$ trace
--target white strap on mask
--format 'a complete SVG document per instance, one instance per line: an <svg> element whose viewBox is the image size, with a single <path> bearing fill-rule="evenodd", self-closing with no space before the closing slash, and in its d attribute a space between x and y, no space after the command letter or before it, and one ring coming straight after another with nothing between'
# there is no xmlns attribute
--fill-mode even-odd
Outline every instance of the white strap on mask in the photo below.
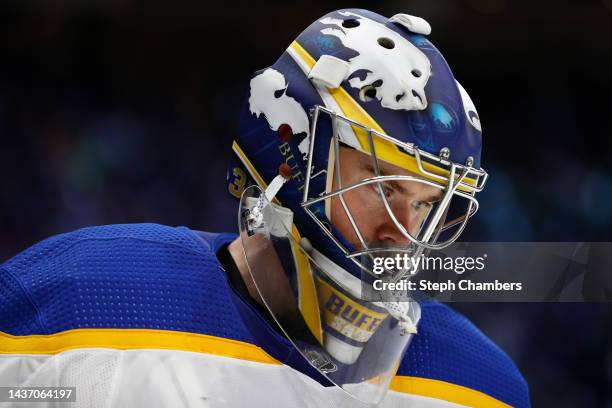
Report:
<svg viewBox="0 0 612 408"><path fill-rule="evenodd" d="M391 17L389 21L396 23L401 25L410 31L417 34L428 35L431 33L431 26L425 19L418 17L406 14L397 14Z"/></svg>
<svg viewBox="0 0 612 408"><path fill-rule="evenodd" d="M350 68L349 64L345 61L330 55L322 55L315 64L308 74L308 78L314 81L318 85L324 86L330 88L338 88L344 79L345 80Z"/></svg>

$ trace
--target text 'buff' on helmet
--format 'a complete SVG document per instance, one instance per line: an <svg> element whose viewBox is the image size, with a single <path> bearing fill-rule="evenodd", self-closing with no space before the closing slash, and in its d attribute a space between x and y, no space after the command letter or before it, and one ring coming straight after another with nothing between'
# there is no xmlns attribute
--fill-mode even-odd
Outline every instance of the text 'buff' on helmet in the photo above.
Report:
<svg viewBox="0 0 612 408"><path fill-rule="evenodd" d="M399 13L389 19L367 10L346 9L329 13L306 28L273 65L254 73L232 147L234 154L228 173L228 191L242 201L239 218L248 265L260 295L285 333L313 366L346 391L366 402L380 401L414 332L420 315L418 304L405 298L368 303L359 290L378 275L372 271L372 257L403 252L415 257L430 249L440 249L455 241L479 206L475 196L483 188L488 176L481 166L481 125L473 102L454 77L442 55L426 37L432 29L424 19ZM266 294L265 281L274 281L269 264L254 258L264 255L268 263L272 257L287 278L287 289L294 296L296 312L310 335L291 333L282 319L297 317L271 308L268 299L279 294L278 284ZM388 190L401 183L417 183L435 192L436 198L410 207L410 221ZM358 216L346 196L358 192L367 203L370 216L385 219L394 229L394 240L368 235L363 226L371 220ZM340 169L355 165L367 168L365 178L344 183ZM351 233L341 232L332 210L334 201ZM405 275L407 271L388 270L392 280Z"/></svg>

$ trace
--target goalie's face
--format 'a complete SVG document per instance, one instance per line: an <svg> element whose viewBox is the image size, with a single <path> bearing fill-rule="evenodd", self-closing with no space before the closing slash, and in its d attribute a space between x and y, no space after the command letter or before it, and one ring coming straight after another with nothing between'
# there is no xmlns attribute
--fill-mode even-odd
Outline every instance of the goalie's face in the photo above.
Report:
<svg viewBox="0 0 612 408"><path fill-rule="evenodd" d="M365 243L397 247L406 246L411 242L397 227L389 215L381 197L380 188L387 199L393 213L397 219L412 236L417 236L425 220L435 204L441 200L444 194L442 189L415 181L391 180L380 184L376 183L368 184L348 191L343 194L345 207L338 196L332 197L330 208L331 222L356 250L364 249L358 233ZM350 186L375 176L372 160L369 155L347 147L341 147L339 152L340 160L340 175L343 186ZM416 174L391 164L379 161L380 174L384 176L409 176L418 177ZM350 211L355 227L351 222L346 210ZM334 179L333 190L338 188L337 179Z"/></svg>

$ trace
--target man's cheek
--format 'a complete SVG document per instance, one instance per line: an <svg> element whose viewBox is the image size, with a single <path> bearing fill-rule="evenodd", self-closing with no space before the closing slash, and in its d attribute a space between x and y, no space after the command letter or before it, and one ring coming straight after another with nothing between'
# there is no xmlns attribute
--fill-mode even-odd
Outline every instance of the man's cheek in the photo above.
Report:
<svg viewBox="0 0 612 408"><path fill-rule="evenodd" d="M343 236L348 239L350 237L348 228L350 225L350 221L344 209L338 196L334 196L331 200L331 216L330 220L336 229L338 229Z"/></svg>

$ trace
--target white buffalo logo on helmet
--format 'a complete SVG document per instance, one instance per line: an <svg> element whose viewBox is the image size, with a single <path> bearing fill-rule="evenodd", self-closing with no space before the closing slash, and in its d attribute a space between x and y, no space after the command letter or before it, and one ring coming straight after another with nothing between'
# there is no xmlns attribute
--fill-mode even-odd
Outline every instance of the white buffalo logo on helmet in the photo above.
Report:
<svg viewBox="0 0 612 408"><path fill-rule="evenodd" d="M303 156L307 155L309 150L309 122L308 117L304 109L298 101L286 94L286 90L288 85L283 74L273 68L269 68L253 78L250 83L250 89L249 106L250 112L258 117L263 114L272 130L278 130L281 125L286 124L290 126L294 134L304 133L307 135L297 147Z"/></svg>
<svg viewBox="0 0 612 408"><path fill-rule="evenodd" d="M359 71L367 71L364 80L356 76L348 80L351 86L361 90L369 90L369 96L374 94L383 107L398 110L424 110L428 106L424 88L431 74L431 65L426 55L408 40L382 24L354 13L348 12L339 12L344 16L353 18L353 23L347 27L345 20L328 17L321 19L321 23L329 25L335 25L339 28L323 28L321 33L337 37L345 47L355 51L360 54L348 60L350 67L349 75Z"/></svg>
<svg viewBox="0 0 612 408"><path fill-rule="evenodd" d="M473 127L479 131L482 131L480 120L474 104L470 97L461 84L457 81L456 83L461 95L463 105L466 116L469 122Z"/></svg>

